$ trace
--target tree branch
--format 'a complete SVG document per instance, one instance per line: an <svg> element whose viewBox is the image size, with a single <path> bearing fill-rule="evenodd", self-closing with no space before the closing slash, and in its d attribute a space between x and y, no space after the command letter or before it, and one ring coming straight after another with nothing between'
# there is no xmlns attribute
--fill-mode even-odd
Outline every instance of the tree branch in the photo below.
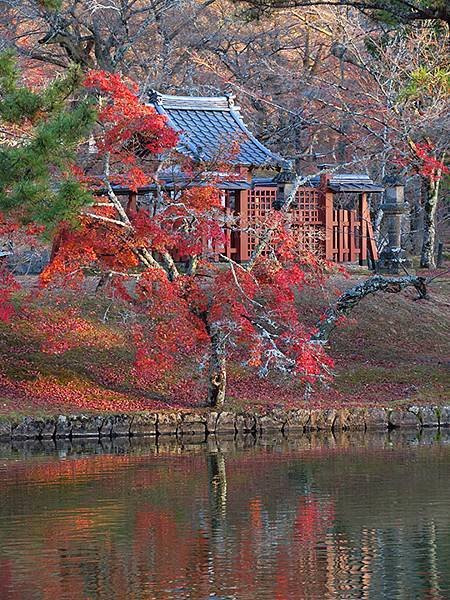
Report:
<svg viewBox="0 0 450 600"><path fill-rule="evenodd" d="M414 287L422 300L427 298L426 278L412 275L407 275L399 277L386 277L379 275L375 275L347 290L340 296L335 305L329 308L317 325L317 333L312 337L312 341L323 344L327 343L331 334L336 327L339 319L348 315L359 302L368 295L379 291L391 293L397 293L408 287Z"/></svg>

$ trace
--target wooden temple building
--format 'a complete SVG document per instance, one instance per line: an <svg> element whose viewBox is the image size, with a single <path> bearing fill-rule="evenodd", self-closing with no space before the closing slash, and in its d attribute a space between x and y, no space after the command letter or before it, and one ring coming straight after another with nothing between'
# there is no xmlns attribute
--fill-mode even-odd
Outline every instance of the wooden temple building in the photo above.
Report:
<svg viewBox="0 0 450 600"><path fill-rule="evenodd" d="M180 133L178 151L189 156L197 163L205 165L227 164L226 172L218 180L218 185L223 191L224 210L239 216L240 230L226 232L226 242L220 253L241 262L247 261L257 241L251 234L253 222L273 207L280 207L289 189L289 178L285 175L293 172L291 163L269 149L257 140L246 125L231 95L220 97L195 97L163 95L152 91L148 99L158 113L167 117L169 125ZM294 224L298 226L302 242L323 253L326 258L339 263L356 262L367 264L368 260L375 262L377 257L368 205L368 194L382 192L383 188L372 181L366 174L328 174L324 171L309 179L307 186L299 189L292 209ZM135 209L145 202L145 194L150 190L140 190L138 194L130 195L128 201ZM340 202L344 196L347 202Z"/></svg>

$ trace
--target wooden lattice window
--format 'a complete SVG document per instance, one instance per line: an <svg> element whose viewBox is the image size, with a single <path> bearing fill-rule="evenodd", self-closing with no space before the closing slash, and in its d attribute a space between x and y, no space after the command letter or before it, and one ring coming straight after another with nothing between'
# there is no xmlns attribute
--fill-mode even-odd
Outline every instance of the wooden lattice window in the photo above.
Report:
<svg viewBox="0 0 450 600"><path fill-rule="evenodd" d="M323 214L322 199L319 191L314 188L302 188L297 191L295 204L292 211L299 223L310 223L321 224L323 220Z"/></svg>
<svg viewBox="0 0 450 600"><path fill-rule="evenodd" d="M272 208L276 198L276 188L270 187L265 188L261 187L248 191L248 208L247 225L249 230L248 241L248 254L250 255L257 244L258 238L257 232L259 223L259 219L269 212Z"/></svg>
<svg viewBox="0 0 450 600"><path fill-rule="evenodd" d="M324 240L325 236L324 227L324 217L323 198L320 192L314 188L301 188L297 191L296 200L291 212L293 220L292 225L296 231L299 245L308 251L314 252L316 254L323 254L324 250Z"/></svg>
<svg viewBox="0 0 450 600"><path fill-rule="evenodd" d="M320 192L314 188L300 188L296 195L296 200L291 209L292 221L292 227L296 229L300 245L311 251L323 253L324 247L324 217L323 198ZM273 206L276 199L277 191L275 187L258 187L248 192L248 217L247 224L249 232L248 239L248 250L249 256L254 249L258 240L258 222Z"/></svg>

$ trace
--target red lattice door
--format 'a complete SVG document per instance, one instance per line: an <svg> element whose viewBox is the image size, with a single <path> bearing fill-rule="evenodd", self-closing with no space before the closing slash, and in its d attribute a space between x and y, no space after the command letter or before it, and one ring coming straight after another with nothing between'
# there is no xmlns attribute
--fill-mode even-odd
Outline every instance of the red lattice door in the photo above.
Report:
<svg viewBox="0 0 450 600"><path fill-rule="evenodd" d="M257 187L248 191L247 198L247 209L246 222L242 224L247 230L247 256L250 256L258 242L263 228L262 223L266 215L272 208L276 198L276 188L272 187Z"/></svg>
<svg viewBox="0 0 450 600"><path fill-rule="evenodd" d="M324 251L325 229L325 221L323 194L315 188L305 188L298 189L296 196L296 201L292 209L292 226L297 232L299 243L305 250L323 255Z"/></svg>
<svg viewBox="0 0 450 600"><path fill-rule="evenodd" d="M324 219L323 196L320 191L315 188L300 188L296 195L296 200L290 212L292 221L292 226L298 236L299 244L309 251L324 253ZM276 187L257 187L247 192L247 207L241 206L241 224L245 232L240 238L246 242L242 253L242 243L240 256L241 260L245 260L249 257L256 246L265 227L264 218L272 208L276 199L277 191Z"/></svg>

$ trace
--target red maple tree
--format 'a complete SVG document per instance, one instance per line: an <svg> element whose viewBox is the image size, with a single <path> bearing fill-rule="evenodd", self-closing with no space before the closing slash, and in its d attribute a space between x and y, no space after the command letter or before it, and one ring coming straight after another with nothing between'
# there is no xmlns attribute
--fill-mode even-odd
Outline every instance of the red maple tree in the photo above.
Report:
<svg viewBox="0 0 450 600"><path fill-rule="evenodd" d="M74 167L73 172L94 194L94 202L80 211L77 226L62 222L52 261L41 276L41 285L74 286L95 272L100 278L99 289L126 302L132 314L131 333L135 348L135 375L140 381L150 386L187 357L194 358L199 366L208 370L209 406L223 406L226 393L227 360L231 359L256 369L264 377L272 368L310 383L330 377L332 362L305 323L296 306L296 297L305 287L323 282L328 265L317 255L299 243L298 234L292 226L289 212L272 210L262 217L256 228L256 249L247 265L241 265L225 257L217 261L223 241L226 218L220 191L210 178L199 185L188 184L175 190L166 191L158 176L162 162L186 166L186 159L176 155L177 135L153 108L141 102L134 87L118 75L96 71L88 74L84 82L86 92L95 96L98 107L98 125L90 142L95 149L95 163L103 168L94 175L79 167ZM124 205L117 192L124 186L130 190L150 189L150 204L138 211ZM229 227L240 227L234 220Z"/></svg>

